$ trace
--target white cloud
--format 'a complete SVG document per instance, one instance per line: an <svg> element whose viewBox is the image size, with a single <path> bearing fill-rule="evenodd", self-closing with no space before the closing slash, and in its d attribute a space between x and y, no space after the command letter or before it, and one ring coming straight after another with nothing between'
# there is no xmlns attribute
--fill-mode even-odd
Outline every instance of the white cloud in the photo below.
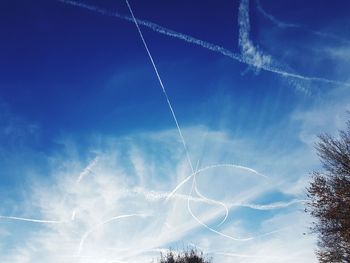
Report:
<svg viewBox="0 0 350 263"><path fill-rule="evenodd" d="M22 262L111 262L115 260L130 262L136 262L157 257L160 249L181 243L185 244L195 243L211 252L220 251L235 253L235 247L239 248L239 253L261 256L263 250L269 248L272 256L285 256L288 250L272 251L284 246L274 234L244 242L237 242L211 232L204 228L195 221L187 210L187 201L185 197L190 190L190 182L178 191L180 195L165 203L164 193L170 192L176 184L191 173L175 129L161 132L147 133L115 139L111 138L99 139L97 144L89 149L93 156L98 154L98 162L81 163L71 142L68 153L62 158L57 156L54 164L59 164L52 175L46 182L41 179L33 184L31 192L32 197L22 204L23 216L66 221L62 224L46 224L38 225L31 231L33 223L12 223L13 228L17 225L30 227L24 236L16 232L17 246L7 252L1 261ZM197 177L199 190L210 198L224 201L228 204L251 203L259 203L259 197L271 191L281 191L287 184L282 182L277 186L258 176L227 167L209 170ZM230 159L234 161L233 152L239 152L252 159L256 170L263 166L268 157L260 159L261 153L244 144L244 140L235 141L227 133L196 127L183 129L185 138L191 142L189 150L193 160L201 159L201 167ZM241 218L236 205L231 208L228 220L220 227L216 227L225 214L222 206L201 202L197 198L191 200L191 207L196 216L211 227L228 235L241 238L258 236L285 226L291 223L287 216L278 225L274 223L270 229L265 229L262 218ZM291 239L297 249L313 250L309 243L299 243ZM90 172L85 174L78 183L77 180L86 164ZM246 225L247 221L252 223L256 220L257 232ZM132 214L142 214L146 217L130 217L114 218ZM292 206L287 209L287 215L294 210ZM205 139L201 137L205 130L207 134ZM226 256L226 263L233 259ZM301 219L297 224L304 225ZM80 256L78 251L82 242ZM217 261L218 254L213 254ZM84 242L80 241L85 235Z"/></svg>
<svg viewBox="0 0 350 263"><path fill-rule="evenodd" d="M350 110L350 94L348 88L344 87L341 87L327 92L315 102L313 106L308 109L295 111L292 118L300 123L301 129L299 136L304 143L308 145L313 146L319 134L327 132L332 135L336 135L337 131L345 128L346 122L350 115L346 112Z"/></svg>

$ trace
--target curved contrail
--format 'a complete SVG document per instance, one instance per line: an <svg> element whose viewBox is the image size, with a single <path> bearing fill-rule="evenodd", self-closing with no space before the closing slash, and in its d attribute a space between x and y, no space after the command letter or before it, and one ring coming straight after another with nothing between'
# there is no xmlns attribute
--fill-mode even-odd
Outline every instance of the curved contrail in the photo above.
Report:
<svg viewBox="0 0 350 263"><path fill-rule="evenodd" d="M277 27L286 29L288 28L292 28L302 30L306 32L320 37L332 39L342 43L345 44L349 45L350 41L348 40L333 34L325 32L313 30L308 28L303 27L301 24L289 23L281 21L276 18L272 15L268 13L267 12L262 6L260 0L256 0L257 6L258 11L269 20L277 26Z"/></svg>
<svg viewBox="0 0 350 263"><path fill-rule="evenodd" d="M218 164L214 165L211 165L200 169L193 173L187 177L176 186L171 192L166 199L167 200L168 200L176 193L178 189L196 175L208 170L216 168L221 168L225 167L239 169L252 173L265 178L267 179L268 177L262 174L251 168L239 165L231 164Z"/></svg>
<svg viewBox="0 0 350 263"><path fill-rule="evenodd" d="M196 177L194 177L195 184L194 188L197 195L202 199L209 204L214 204L219 205L223 207L225 211L225 215L223 219L218 225L219 226L223 224L226 220L228 216L229 211L228 206L224 203L223 202L208 198L201 193L198 188L197 185Z"/></svg>
<svg viewBox="0 0 350 263"><path fill-rule="evenodd" d="M208 225L202 221L196 216L194 214L190 206L190 198L193 192L195 180L193 180L191 190L188 196L187 207L188 211L198 224L202 225L203 227L216 234L225 238L235 241L239 241L243 242L252 240L257 238L266 236L271 235L280 231L280 230L271 231L260 235L243 238L240 238L225 234L225 233L218 231Z"/></svg>
<svg viewBox="0 0 350 263"><path fill-rule="evenodd" d="M141 214L124 214L126 215L121 215L110 218L106 220L101 223L96 225L86 232L85 232L80 241L79 246L78 252L78 256L80 256L84 244L86 239L87 239L90 234L100 227L113 221L118 220L123 218L136 217L144 217L147 215Z"/></svg>
<svg viewBox="0 0 350 263"><path fill-rule="evenodd" d="M223 55L239 62L252 66L256 67L253 60L249 58L245 58L238 54L218 45L213 44L179 32L175 31L159 25L155 23L145 20L136 19L137 23L154 31L155 32L171 37L179 39L192 44L200 46L204 48ZM279 75L283 77L289 77L301 80L328 83L328 84L345 86L350 87L350 83L318 77L307 76L295 73L289 72L279 68L266 65L262 65L258 68L269 72L274 73ZM115 17L122 19L129 22L133 22L133 18L129 16L121 14L117 12L113 12L106 9L95 6L75 1L67 0L57 0L63 3L82 8L99 13L103 15Z"/></svg>

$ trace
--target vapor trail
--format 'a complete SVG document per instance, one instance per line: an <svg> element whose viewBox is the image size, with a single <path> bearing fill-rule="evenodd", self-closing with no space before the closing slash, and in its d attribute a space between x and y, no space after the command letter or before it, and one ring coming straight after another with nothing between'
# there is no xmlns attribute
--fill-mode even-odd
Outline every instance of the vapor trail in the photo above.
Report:
<svg viewBox="0 0 350 263"><path fill-rule="evenodd" d="M80 182L87 174L91 173L93 168L95 167L98 162L99 158L97 156L92 162L88 164L88 165L79 175L78 180L77 178L77 183L81 183Z"/></svg>
<svg viewBox="0 0 350 263"><path fill-rule="evenodd" d="M196 177L194 175L193 179L195 184L194 187L196 193L199 197L205 201L210 204L216 204L222 206L225 210L225 215L223 219L218 225L219 226L223 224L226 220L228 216L229 210L226 204L222 202L212 199L208 198L202 194L201 193L198 188L197 185Z"/></svg>
<svg viewBox="0 0 350 263"><path fill-rule="evenodd" d="M281 21L277 19L272 15L268 13L267 12L262 6L260 0L256 0L257 6L258 11L264 16L280 28L293 28L305 31L308 33L314 34L314 35L326 38L329 38L348 45L350 44L350 41L348 40L332 34L320 31L317 31L306 28L299 24L292 23L288 23Z"/></svg>
<svg viewBox="0 0 350 263"><path fill-rule="evenodd" d="M219 226L223 224L226 220L228 216L229 210L227 206L222 202L212 199L208 198L202 194L199 190L197 186L196 176L193 177L194 185L194 187L196 194L202 199L200 200L206 202L210 204L215 204L223 207L225 211L225 215L223 219L218 225ZM197 173L200 161L201 160L198 160L196 166L195 173L196 171Z"/></svg>
<svg viewBox="0 0 350 263"><path fill-rule="evenodd" d="M223 167L239 169L252 173L265 178L269 178L255 170L248 167L232 164L215 164L217 165L213 165L202 168L193 173L187 177L177 185L174 189L168 196L166 199L167 200L168 200L176 193L178 189L196 175L208 170L216 168L223 168Z"/></svg>
<svg viewBox="0 0 350 263"><path fill-rule="evenodd" d="M225 211L225 215L223 219L218 225L219 226L223 224L226 220L228 216L229 210L227 206L222 202L212 199L208 198L202 194L199 190L197 186L196 176L193 177L194 184L194 188L197 195L203 200L209 203L210 204L214 204L219 205L223 207ZM198 160L197 163L195 172L199 171L198 170L200 160Z"/></svg>
<svg viewBox="0 0 350 263"><path fill-rule="evenodd" d="M242 63L252 66L256 67L253 60L246 58L223 47L196 38L167 28L159 25L155 23L145 20L136 19L138 25L141 25L150 29L158 33L171 37L179 39L192 44L197 45L214 52L219 53L225 56ZM258 68L268 72L277 74L283 77L289 77L302 80L307 81L321 82L330 84L350 87L350 83L317 77L305 76L300 74L289 72L279 68L266 65L264 65ZM127 16L116 12L112 12L106 9L102 8L92 5L85 4L80 2L68 0L57 0L63 3L82 8L108 16L116 17L130 22L134 22L132 17Z"/></svg>
<svg viewBox="0 0 350 263"><path fill-rule="evenodd" d="M254 66L258 69L271 65L271 60L272 60L270 56L266 55L257 47L253 44L249 37L250 33L250 29L249 6L249 0L241 0L240 3L238 13L239 36L238 40L238 44L240 48L242 56L245 60L249 60L253 62Z"/></svg>
<svg viewBox="0 0 350 263"><path fill-rule="evenodd" d="M240 241L245 242L243 241L248 241L261 237L273 234L277 232L279 232L279 230L272 231L261 235L244 238L239 238L229 235L228 235L216 230L200 220L197 216L195 216L190 206L190 198L188 198L187 204L187 208L192 217L197 221L197 223L201 225L205 228L214 233L225 238L227 238L234 241ZM195 181L193 179L191 190L188 196L189 197L192 195L194 188Z"/></svg>
<svg viewBox="0 0 350 263"><path fill-rule="evenodd" d="M172 114L172 116L174 120L180 137L186 154L187 160L190 166L192 172L194 171L193 167L188 151L186 143L181 130L176 116L171 103L168 96L165 88L162 81L155 63L154 62L153 58L149 50L146 42L141 31L137 21L132 10L128 0L126 0L127 5L132 16L134 22L137 28L139 34L152 64L156 74L161 87L167 102L169 108Z"/></svg>
<svg viewBox="0 0 350 263"><path fill-rule="evenodd" d="M68 222L69 221L65 221L49 220L44 220L28 218L17 217L9 216L0 216L0 218L5 219L13 220L24 221L36 223L53 224L60 224Z"/></svg>
<svg viewBox="0 0 350 263"><path fill-rule="evenodd" d="M80 256L83 246L85 242L89 235L97 229L101 227L106 224L119 219L133 217L144 217L147 215L141 214L125 214L127 215L122 215L110 218L95 226L86 232L85 233L82 237L79 244L78 255L79 256Z"/></svg>
<svg viewBox="0 0 350 263"><path fill-rule="evenodd" d="M295 199L287 202L277 202L260 205L261 204L257 204L245 202L226 202L216 201L211 199L199 197L195 197L191 196L190 199L191 202L211 204L214 202L217 202L223 204L227 207L244 207L256 210L269 210L280 209L284 208L300 203L306 202L306 200L299 199ZM132 193L139 194L143 195L147 200L151 201L164 200L168 198L171 193L169 192L161 192L145 190L138 188L131 191ZM175 193L169 198L171 199L187 201L188 199L188 195Z"/></svg>
<svg viewBox="0 0 350 263"><path fill-rule="evenodd" d="M190 198L192 195L193 189L195 189L197 194L199 194L202 199L203 197L205 201L209 201L209 202L213 201L201 195L197 188L196 177L197 174L196 173L198 170L199 160L197 163L196 169L193 176L192 186L189 195L188 193L187 205L187 209L192 217L193 218L201 225L210 230L210 231L220 235L224 235L226 237L236 240L235 238L227 236L222 233L215 230L211 228L194 215L190 207ZM224 218L220 224L224 223L225 222L228 215L228 208L223 204L224 207L226 211L225 217Z"/></svg>
<svg viewBox="0 0 350 263"><path fill-rule="evenodd" d="M278 27L285 28L298 28L301 26L299 25L290 23L286 23L278 20L273 16L272 15L267 13L262 6L260 0L256 0L257 6L258 11L259 11L267 18L272 22L278 26Z"/></svg>

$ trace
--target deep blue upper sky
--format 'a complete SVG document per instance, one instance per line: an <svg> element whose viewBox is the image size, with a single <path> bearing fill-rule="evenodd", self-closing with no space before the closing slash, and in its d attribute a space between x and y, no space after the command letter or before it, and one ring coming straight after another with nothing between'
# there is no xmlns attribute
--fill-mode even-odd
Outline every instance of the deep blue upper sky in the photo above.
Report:
<svg viewBox="0 0 350 263"><path fill-rule="evenodd" d="M105 17L90 11L68 6L56 1L3 1L1 5L1 25L2 39L1 43L0 84L2 101L8 105L15 114L19 114L28 121L39 124L49 138L62 131L69 132L108 131L114 133L127 132L129 127L139 129L172 124L145 52L133 24L111 17ZM275 77L268 73L251 80L239 76L246 66L223 59L218 55L154 33L145 29L145 34L165 81L179 114L183 115L198 111L192 102L195 97L196 103L218 92L249 98L247 103L256 103L254 97L266 96L259 89L252 91L248 89L253 85L260 85L263 81L267 95L270 84L267 80ZM238 1L223 1L219 3L212 1L134 1L133 5L137 16L157 23L167 27L225 47L238 52L237 43L238 29L236 25ZM330 1L308 1L305 6L305 1L263 1L264 8L282 20L304 24L306 27L317 30L336 19L346 18L350 11L350 5L345 2L337 5ZM258 21L271 27L268 20L257 13L254 0L252 2L252 36L253 40L257 39L262 30ZM88 1L90 3L128 14L124 1ZM294 32L289 29L291 35L280 40L285 43L302 42L310 37L304 32ZM278 47L265 47L269 51L281 52ZM225 87L216 86L216 81L225 82ZM338 30L340 35L345 34L344 30ZM265 49L264 41L259 45ZM344 29L349 27L345 24Z"/></svg>
<svg viewBox="0 0 350 263"><path fill-rule="evenodd" d="M0 101L4 117L2 121L5 127L17 121L36 128L34 137L23 132L20 145L45 153L60 151L61 147L57 141L60 136L69 136L84 148L89 135L94 134L119 136L139 131L173 128L174 124L155 75L134 24L126 21L55 1L11 1L1 2L0 27L3 36L0 45ZM254 69L246 65L200 47L153 32L146 28L142 28L182 126L202 125L215 129L225 129L236 134L251 134L254 138L262 136L272 126L283 127L286 118L296 107L309 108L322 93L330 89L326 84L282 78L274 73ZM350 2L340 1L250 1L250 37L252 42L290 72L342 81L346 80L343 64L347 62L346 56L340 60L322 50L346 47L349 25ZM239 1L131 1L135 14L138 18L148 20L174 30L224 47L236 53L241 52L238 45L239 29L237 23ZM129 11L124 1L85 1L90 4L128 15ZM5 152L17 149L18 135L4 132L0 140ZM291 26L280 27L259 10L259 5L276 20ZM18 173L3 168L1 176L7 178ZM298 91L300 87L307 89L309 94ZM257 144L264 146L265 140L256 140Z"/></svg>

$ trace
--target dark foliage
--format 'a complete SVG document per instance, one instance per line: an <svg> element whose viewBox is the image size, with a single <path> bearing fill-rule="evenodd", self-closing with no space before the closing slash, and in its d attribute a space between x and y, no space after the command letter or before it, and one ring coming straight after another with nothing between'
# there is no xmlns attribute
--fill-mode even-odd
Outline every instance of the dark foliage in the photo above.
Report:
<svg viewBox="0 0 350 263"><path fill-rule="evenodd" d="M205 257L202 252L198 252L197 250L193 249L190 250L177 254L173 253L175 252L170 251L166 254L161 254L161 259L160 257L159 263L210 263L213 261L212 260Z"/></svg>
<svg viewBox="0 0 350 263"><path fill-rule="evenodd" d="M316 146L317 151L323 166L323 172L314 172L311 184L307 189L308 197L307 210L316 220L312 227L312 231L318 234L318 249L317 254L319 261L323 263L330 262L334 263L341 262L350 262L350 120L347 124L347 130L340 131L338 139L326 134L319 136L319 141Z"/></svg>

